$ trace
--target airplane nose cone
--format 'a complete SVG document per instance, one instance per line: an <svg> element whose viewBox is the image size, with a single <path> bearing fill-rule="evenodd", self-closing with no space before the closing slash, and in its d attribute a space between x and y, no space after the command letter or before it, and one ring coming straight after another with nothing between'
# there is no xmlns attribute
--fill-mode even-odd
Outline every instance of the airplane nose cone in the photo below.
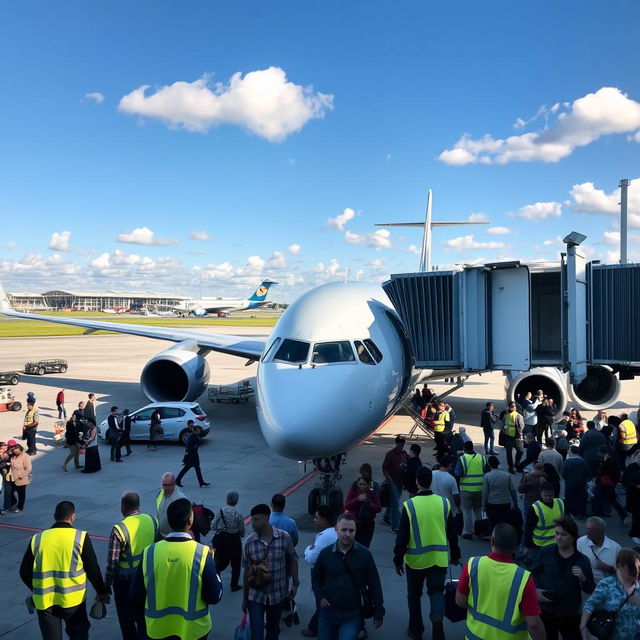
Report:
<svg viewBox="0 0 640 640"><path fill-rule="evenodd" d="M285 457L302 460L317 458L342 453L359 442L379 425L384 416L379 416L370 398L370 391L348 382L358 367L346 365L299 369L287 366L279 369L279 365L268 364L262 366L274 368L265 375L258 375L258 417L262 432L269 446Z"/></svg>

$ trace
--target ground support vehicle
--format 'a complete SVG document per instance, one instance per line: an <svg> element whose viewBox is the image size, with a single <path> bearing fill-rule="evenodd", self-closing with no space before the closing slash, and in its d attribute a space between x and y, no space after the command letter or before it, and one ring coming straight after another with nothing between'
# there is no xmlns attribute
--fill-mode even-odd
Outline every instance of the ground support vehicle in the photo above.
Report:
<svg viewBox="0 0 640 640"><path fill-rule="evenodd" d="M65 373L68 368L68 361L61 359L47 359L43 360L35 361L25 363L24 370L25 374L40 375L44 375L47 373Z"/></svg>
<svg viewBox="0 0 640 640"><path fill-rule="evenodd" d="M22 407L22 403L16 400L13 390L6 387L0 387L0 412L5 411L20 411Z"/></svg>
<svg viewBox="0 0 640 640"><path fill-rule="evenodd" d="M20 373L16 371L7 371L3 372L0 372L0 384L4 384L17 385L20 379Z"/></svg>
<svg viewBox="0 0 640 640"><path fill-rule="evenodd" d="M244 380L235 385L210 386L208 390L208 397L209 401L239 403L246 403L254 393L249 380Z"/></svg>

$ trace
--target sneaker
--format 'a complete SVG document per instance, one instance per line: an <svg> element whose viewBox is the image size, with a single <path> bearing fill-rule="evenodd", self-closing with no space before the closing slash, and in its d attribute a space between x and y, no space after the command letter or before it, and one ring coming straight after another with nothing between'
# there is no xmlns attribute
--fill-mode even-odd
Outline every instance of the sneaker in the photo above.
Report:
<svg viewBox="0 0 640 640"><path fill-rule="evenodd" d="M201 489L203 487L207 487L211 485L211 483L205 482L203 483L200 484Z"/></svg>
<svg viewBox="0 0 640 640"><path fill-rule="evenodd" d="M472 540L473 538L472 534L465 533L467 534L463 534L462 537L463 538L466 540Z"/></svg>
<svg viewBox="0 0 640 640"><path fill-rule="evenodd" d="M490 451L490 454L488 455L492 455L497 456L498 454L498 453L494 451Z"/></svg>
<svg viewBox="0 0 640 640"><path fill-rule="evenodd" d="M8 510L3 509L1 510L0 511L0 515L4 515L6 514Z"/></svg>
<svg viewBox="0 0 640 640"><path fill-rule="evenodd" d="M22 509L16 508L9 510L13 513L20 513Z"/></svg>

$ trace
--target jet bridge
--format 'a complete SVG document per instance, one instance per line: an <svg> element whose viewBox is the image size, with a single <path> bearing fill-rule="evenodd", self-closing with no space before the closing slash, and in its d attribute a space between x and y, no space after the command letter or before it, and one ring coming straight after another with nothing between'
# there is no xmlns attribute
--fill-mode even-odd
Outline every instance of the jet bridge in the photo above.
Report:
<svg viewBox="0 0 640 640"><path fill-rule="evenodd" d="M591 365L607 365L629 377L640 374L640 264L604 265L595 262L587 263L580 246L569 246L560 266L554 269L537 269L515 262L497 263L466 267L462 271L415 273L393 275L383 286L406 328L416 367L435 370L456 368L470 372L493 370L526 371L535 367L553 367L568 373L570 383L576 385L584 380Z"/></svg>

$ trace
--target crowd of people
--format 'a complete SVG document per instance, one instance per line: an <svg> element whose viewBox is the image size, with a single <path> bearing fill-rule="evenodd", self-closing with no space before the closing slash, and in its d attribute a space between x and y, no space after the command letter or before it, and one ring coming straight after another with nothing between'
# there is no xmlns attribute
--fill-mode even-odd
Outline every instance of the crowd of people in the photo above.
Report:
<svg viewBox="0 0 640 640"><path fill-rule="evenodd" d="M384 592L371 546L378 516L395 536L392 557L396 573L406 579L409 638L445 640L444 617L464 619L466 639L587 639L603 625L610 625L606 637L616 640L640 640L640 499L640 459L635 426L626 415L608 417L603 412L585 424L577 411L549 424L533 420L531 413L551 402L529 394L498 416L489 402L479 418L485 436L483 456L462 427L454 431L455 413L451 407L429 397L436 443L433 461L423 461L424 449L416 441L406 449L406 438L398 435L379 466L383 481L377 483L373 466L365 462L348 490L341 514L321 503L314 514L315 539L302 554L310 572L315 606L300 631L303 636L331 640L367 638L367 620L374 630L382 626L385 614ZM245 518L238 509L239 493L228 491L225 506L211 510L190 500L181 489L185 472L194 467L201 486L207 486L200 471L197 428L193 427L180 474L164 473L152 515L142 512L139 494L127 491L121 498L121 516L110 531L106 568L101 571L87 533L74 529L75 506L66 500L57 505L53 527L34 535L25 553L19 573L31 591L43 638L59 638L63 620L70 638L87 638L89 625L85 601L87 579L104 605L113 596L123 639L205 638L211 629L209 607L224 598L221 577L230 566L230 592L242 591L241 608L252 640L277 640L282 619L287 625L300 620L295 601L299 584L298 525L286 511L286 497L280 493L250 509L251 534L245 538ZM632 515L630 538L636 548L623 548L605 534L609 508L615 509L623 523ZM490 552L463 560L459 538L489 540ZM10 484L20 473L17 458L31 459L19 444L10 441ZM445 597L448 573L458 563L463 571L455 589ZM430 634L425 629L422 596L425 583L429 602ZM108 429L125 429L114 406ZM506 452L507 468L501 470L494 437ZM78 428L78 446L87 446L83 428ZM75 423L87 422L85 415L78 407ZM119 461L118 448L111 446L112 460ZM0 447L0 465L4 464L7 449ZM569 442L566 451L557 445L563 437ZM585 521L583 536L576 521ZM626 493L626 505L619 504L622 493ZM65 465L75 457L72 449Z"/></svg>

